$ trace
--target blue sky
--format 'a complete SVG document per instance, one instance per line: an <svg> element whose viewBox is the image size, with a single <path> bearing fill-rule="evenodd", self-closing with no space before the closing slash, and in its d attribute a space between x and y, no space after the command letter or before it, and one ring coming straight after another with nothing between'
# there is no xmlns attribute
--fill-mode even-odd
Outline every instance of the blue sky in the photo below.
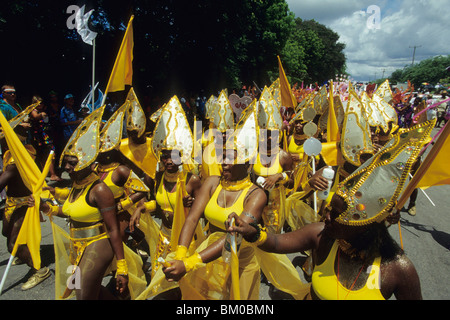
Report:
<svg viewBox="0 0 450 320"><path fill-rule="evenodd" d="M305 20L313 19L329 27L340 35L340 42L346 43L347 70L353 79L359 81L365 81L388 76L394 71L412 63L413 51L411 47L416 46L415 62L439 55L450 55L450 19L448 15L450 11L450 2L446 0L383 0L379 1L371 0L346 0L342 1L334 0L287 0L291 11L297 16ZM367 10L372 6L379 8L379 23L375 20L376 12Z"/></svg>

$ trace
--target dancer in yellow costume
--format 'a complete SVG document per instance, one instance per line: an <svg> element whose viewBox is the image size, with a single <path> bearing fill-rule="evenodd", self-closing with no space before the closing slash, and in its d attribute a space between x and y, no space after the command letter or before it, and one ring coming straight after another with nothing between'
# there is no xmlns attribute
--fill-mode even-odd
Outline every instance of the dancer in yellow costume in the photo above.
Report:
<svg viewBox="0 0 450 320"><path fill-rule="evenodd" d="M157 160L152 151L152 138L145 136L146 122L145 114L138 100L133 88L131 88L126 99L125 104L127 105L126 112L126 129L128 137L121 141L119 149L122 154L129 160L133 170L141 177L141 172L152 178L155 178Z"/></svg>
<svg viewBox="0 0 450 320"><path fill-rule="evenodd" d="M385 223L405 185L408 174L421 150L428 140L435 121L430 121L395 135L388 144L340 184L329 205L324 212L324 222L313 223L293 232L277 235L266 233L259 226L253 227L241 220L235 214L229 217L236 219L236 227L231 226L228 231L243 233L244 239L251 238L259 232L260 248L267 251L289 253L309 250L313 250L315 267L312 277L312 285L309 298L327 300L388 299L394 295L396 299L422 299L420 281L414 266L394 240L390 236Z"/></svg>
<svg viewBox="0 0 450 320"><path fill-rule="evenodd" d="M125 229L128 227L131 215L134 213L136 203L147 196L149 189L133 171L127 166L121 163L121 159L119 150L123 129L124 116L129 104L126 103L117 110L105 124L100 134L100 148L98 158L97 156L98 166L97 171L101 181L105 182L109 187L113 193L117 206L117 211L120 227L122 239L125 243L128 239L129 235L125 233Z"/></svg>
<svg viewBox="0 0 450 320"><path fill-rule="evenodd" d="M217 98L213 96L209 99L206 105L206 116L209 121L209 127L203 135L204 135L202 142L204 141L204 148L202 156L202 163L200 175L203 181L208 177L212 175L220 176L222 167L221 166L222 155L220 154L226 141L226 135L233 131L235 127L234 114L233 110L229 101L225 90L222 90Z"/></svg>
<svg viewBox="0 0 450 320"><path fill-rule="evenodd" d="M238 266L234 263L232 258L231 266L222 259L222 250L225 240L225 222L229 213L236 212L241 218L250 223L262 222L261 217L267 198L263 190L251 182L249 175L250 162L257 155L257 147L256 116L253 108L249 110L241 119L234 134L229 138L224 155L222 176L211 176L203 184L183 227L176 253L171 256L175 261L169 261L170 266L163 269L168 279L179 281L183 299L238 299L259 299L260 267L268 275L268 279L278 288L297 297L304 296L303 291L309 286L303 285L295 268L286 256L265 253L243 240L238 251ZM188 252L189 243L194 236L195 227L204 212L209 224L208 237L197 249L195 253ZM232 281L233 275L238 275L238 281Z"/></svg>
<svg viewBox="0 0 450 320"><path fill-rule="evenodd" d="M3 171L0 176L0 191L6 190L6 201L3 216L2 234L6 237L8 252L12 252L24 220L28 207L28 199L31 193L23 181L10 151L3 148ZM37 270L34 268L32 258L29 250L26 245L20 245L16 253L16 257L12 264L18 264L25 263L31 268L32 273L28 280L22 286L22 290L27 290L33 288L51 275L50 270L46 267L42 267ZM33 104L8 122L14 130L22 143L25 143L27 138L29 125L22 122L35 107L37 105ZM36 151L33 146L27 144L24 146L34 160L36 156ZM3 133L1 133L2 145L7 148Z"/></svg>
<svg viewBox="0 0 450 320"><path fill-rule="evenodd" d="M259 102L255 107L258 121L259 139L259 150L253 169L253 180L267 191L268 195L268 205L264 208L263 219L265 227L271 232L276 233L280 233L286 219L285 212L286 190L285 186L290 182L293 183L291 179L292 167L292 160L289 154L278 146L282 138L282 133L281 129L283 125L282 117L277 104L266 86L260 98Z"/></svg>
<svg viewBox="0 0 450 320"><path fill-rule="evenodd" d="M178 286L176 283L167 283L160 269L161 265L158 259L164 259L176 248L180 231L190 207L197 196L201 185L200 177L187 171L185 164L191 164L194 140L182 107L176 95L161 109L154 132L152 146L154 154L158 156L162 169L156 173L152 195L152 201L141 204L136 210L130 222L130 227L132 231L135 225L139 225L143 219L152 219L148 213L152 211L161 218L161 225L156 232L152 230L143 229L147 236L153 239L156 243L156 247L152 256L152 281L138 299L146 299ZM201 237L201 228L200 232L197 236ZM152 232L151 236L148 232Z"/></svg>
<svg viewBox="0 0 450 320"><path fill-rule="evenodd" d="M62 154L60 162L73 180L73 185L67 199L62 206L54 206L41 201L41 211L50 216L58 215L69 219L70 223L70 236L61 228L52 223L54 237L56 270L55 291L57 299L69 297L75 288L76 299L113 299L117 297L104 288L101 283L104 276L110 270L116 270L116 290L119 295L136 295L131 277L139 277L139 266L127 262L136 259L126 259L128 252L122 242L119 225L116 214L117 211L113 191L102 181L94 170L98 164L94 163L99 151L99 130L104 107L101 107L85 118L70 138ZM68 276L67 269L70 265L77 266L73 270L74 284L66 287Z"/></svg>

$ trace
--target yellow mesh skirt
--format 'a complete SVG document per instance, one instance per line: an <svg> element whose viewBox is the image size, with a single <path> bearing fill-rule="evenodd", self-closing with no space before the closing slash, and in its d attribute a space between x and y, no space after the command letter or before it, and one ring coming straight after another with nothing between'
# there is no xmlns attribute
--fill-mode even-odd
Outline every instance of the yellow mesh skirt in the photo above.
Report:
<svg viewBox="0 0 450 320"><path fill-rule="evenodd" d="M221 257L207 264L202 264L198 267L184 276L179 283L183 300L229 300L231 296L231 284L230 267ZM239 254L239 274L240 296L242 300L257 300L259 296L260 273L259 268L254 252L254 248L243 240ZM198 253L225 235L223 232L217 232L212 234L196 249Z"/></svg>
<svg viewBox="0 0 450 320"><path fill-rule="evenodd" d="M76 293L68 288L68 284L74 277L73 271L77 269L75 267L80 260L85 248L92 243L101 239L107 238L107 234L101 234L80 240L72 238L66 231L51 221L53 235L55 258L55 299L58 300L72 298ZM129 282L128 286L131 298L134 299L144 290L147 284L144 273L142 269L142 259L127 246L123 244L125 258L127 262L129 274ZM114 258L109 269L106 271L105 275L116 269L116 259Z"/></svg>

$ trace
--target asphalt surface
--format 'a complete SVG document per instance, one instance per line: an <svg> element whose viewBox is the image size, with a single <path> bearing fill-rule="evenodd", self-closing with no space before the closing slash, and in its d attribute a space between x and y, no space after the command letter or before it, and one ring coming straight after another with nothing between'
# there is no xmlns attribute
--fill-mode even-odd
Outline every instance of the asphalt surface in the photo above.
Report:
<svg viewBox="0 0 450 320"><path fill-rule="evenodd" d="M431 187L425 191L434 204L429 201L421 190L416 201L417 213L414 217L403 211L400 219L401 229L396 225L390 227L390 232L396 241L403 244L405 252L415 266L420 277L422 293L424 300L446 300L450 298L450 280L448 276L450 261L450 186L443 186ZM0 300L54 300L54 259L53 242L50 221L42 222L41 258L43 264L51 269L51 276L35 287L26 291L22 291L21 286L30 277L29 268L25 265L12 266L6 280ZM10 256L6 248L6 238L2 236L3 240L0 246L0 277L3 277ZM266 284L262 282L260 292L260 300L275 300L290 298L273 292ZM296 266L301 278L304 279L301 267L306 257L301 254L290 254L290 258ZM64 226L65 221L61 219L55 219L59 225ZM110 280L106 278L104 284Z"/></svg>

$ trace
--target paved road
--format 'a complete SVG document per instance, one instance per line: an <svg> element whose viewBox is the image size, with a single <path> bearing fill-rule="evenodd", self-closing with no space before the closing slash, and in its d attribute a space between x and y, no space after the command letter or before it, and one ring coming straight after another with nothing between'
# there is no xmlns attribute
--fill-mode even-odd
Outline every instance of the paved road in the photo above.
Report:
<svg viewBox="0 0 450 320"><path fill-rule="evenodd" d="M448 277L448 270L450 262L450 186L431 187L426 192L435 204L434 207L420 191L417 202L417 215L414 217L402 212L401 225L401 235L405 251L416 267L421 281L422 292L424 300L445 300L450 298L450 281ZM51 269L52 275L36 287L27 291L22 291L21 286L27 279L29 275L29 269L26 265L12 266L5 284L0 300L54 300L54 258L50 222L41 223L42 229L41 254L43 263ZM6 247L5 238L1 237L4 241L0 246L0 275L3 276L9 257ZM265 300L272 299L267 285L261 284L260 299ZM391 226L390 231L394 238L400 243L400 234L398 226ZM288 256L296 263L304 261L304 256L296 253ZM298 266L299 275L303 277L302 270ZM58 219L60 224L64 223L64 219Z"/></svg>

